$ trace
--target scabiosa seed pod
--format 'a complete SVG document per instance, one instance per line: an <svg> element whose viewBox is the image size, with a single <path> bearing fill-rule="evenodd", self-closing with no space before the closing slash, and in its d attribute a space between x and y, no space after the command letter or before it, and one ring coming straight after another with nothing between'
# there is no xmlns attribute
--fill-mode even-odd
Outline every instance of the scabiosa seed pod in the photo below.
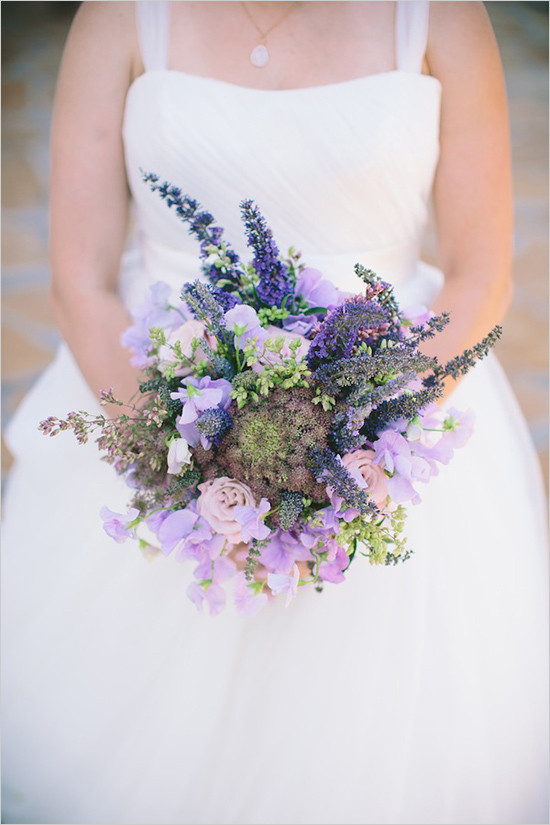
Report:
<svg viewBox="0 0 550 825"><path fill-rule="evenodd" d="M231 415L225 410L220 408L213 408L205 411L196 421L196 426L199 432L215 445L219 444L224 435L230 427L232 423Z"/></svg>

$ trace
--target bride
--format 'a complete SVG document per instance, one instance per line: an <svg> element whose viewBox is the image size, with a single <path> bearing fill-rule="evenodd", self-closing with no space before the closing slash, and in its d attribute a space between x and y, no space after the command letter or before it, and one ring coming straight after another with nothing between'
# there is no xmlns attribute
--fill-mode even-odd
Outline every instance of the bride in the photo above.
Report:
<svg viewBox="0 0 550 825"><path fill-rule="evenodd" d="M446 404L475 410L476 428L470 442L427 488L422 504L409 509L408 535L415 554L401 567L379 570L359 561L346 583L322 593L305 593L287 608L272 604L252 620L227 611L215 620L198 613L186 597L189 569L111 541L101 530L99 508L124 509L127 491L91 445L76 446L68 433L51 442L35 431L40 418L77 409L96 410L99 389L114 386L121 397L133 394L137 377L119 340L129 313L157 279L177 287L198 275L197 249L181 224L141 181L140 167L176 184L214 213L234 247L246 257L237 204L246 196L257 201L283 250L291 244L343 290L358 291L352 264L360 261L394 283L401 302L452 311L452 322L431 350L443 361L474 342L504 317L511 294L511 190L505 91L496 44L482 4L470 2L99 2L82 4L73 24L60 70L52 136L51 235L52 296L66 345L24 402L7 436L17 461L6 490L3 573L3 821L40 823L546 823L545 525L539 473L524 421L496 359L489 357L448 393ZM438 228L439 271L417 261L431 192ZM137 242L124 253L131 199L136 210Z"/></svg>

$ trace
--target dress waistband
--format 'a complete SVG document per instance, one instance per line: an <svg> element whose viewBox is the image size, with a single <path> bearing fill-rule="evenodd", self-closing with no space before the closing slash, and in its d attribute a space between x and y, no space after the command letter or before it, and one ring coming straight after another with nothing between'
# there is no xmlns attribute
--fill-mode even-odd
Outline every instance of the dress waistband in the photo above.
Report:
<svg viewBox="0 0 550 825"><path fill-rule="evenodd" d="M396 296L403 306L414 304L430 304L444 282L441 271L418 260L418 249L416 245L408 245L320 254L304 253L302 258L306 266L317 269L340 289L347 292L361 292L361 284L354 271L355 264L359 263L375 272L381 277L394 285ZM135 248L127 253L121 274L121 293L126 304L130 307L141 301L147 287L158 281L164 281L173 289L174 295L178 295L184 282L203 278L198 250L192 252L169 246L145 235L141 235Z"/></svg>

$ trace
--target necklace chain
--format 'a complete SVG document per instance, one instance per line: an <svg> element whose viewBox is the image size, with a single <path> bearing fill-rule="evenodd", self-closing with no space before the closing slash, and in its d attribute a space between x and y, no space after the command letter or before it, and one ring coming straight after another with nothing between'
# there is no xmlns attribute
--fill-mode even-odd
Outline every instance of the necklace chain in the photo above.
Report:
<svg viewBox="0 0 550 825"><path fill-rule="evenodd" d="M240 3L247 16L260 35L261 41L265 41L270 33L283 22L292 12L297 4L296 2L291 3L291 5L280 19L273 24L265 31L263 31L254 19L245 2Z"/></svg>

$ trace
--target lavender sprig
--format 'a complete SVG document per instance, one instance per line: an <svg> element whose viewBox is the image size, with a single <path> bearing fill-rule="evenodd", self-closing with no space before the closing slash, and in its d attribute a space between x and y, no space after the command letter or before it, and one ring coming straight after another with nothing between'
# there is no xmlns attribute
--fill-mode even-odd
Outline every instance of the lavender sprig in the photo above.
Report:
<svg viewBox="0 0 550 825"><path fill-rule="evenodd" d="M383 335L390 333L391 319L387 310L376 301L367 299L362 296L355 296L329 312L319 326L311 344L307 357L308 366L313 369L320 363L327 360L348 359L362 342L367 345Z"/></svg>
<svg viewBox="0 0 550 825"><path fill-rule="evenodd" d="M205 265L205 273L213 284L223 280L234 290L238 289L243 272L239 256L223 238L223 228L214 225L214 218L211 213L202 210L197 200L182 194L181 189L172 185L168 182L159 183L159 175L141 170L144 182L149 184L151 191L156 191L169 207L174 209L181 221L187 224L189 233L193 235L200 243L200 257L205 260L211 255L214 247L220 259L212 266Z"/></svg>
<svg viewBox="0 0 550 825"><path fill-rule="evenodd" d="M487 355L489 351L501 337L502 333L502 327L498 325L493 328L489 334L471 348L456 356L450 360L444 365L437 365L433 371L435 379L443 380L447 377L451 377L455 379L467 373L476 363Z"/></svg>
<svg viewBox="0 0 550 825"><path fill-rule="evenodd" d="M386 307L393 319L399 315L399 308L393 294L393 286L383 280L372 270L366 268L362 265L358 263L354 266L355 273L366 285L365 297L369 300L376 298L377 302Z"/></svg>
<svg viewBox="0 0 550 825"><path fill-rule="evenodd" d="M357 484L337 455L328 448L323 450L317 449L310 452L311 471L317 479L323 479L344 502L348 507L357 509L364 515L371 515L377 513L378 509L374 503L368 496Z"/></svg>
<svg viewBox="0 0 550 825"><path fill-rule="evenodd" d="M223 344L225 340L225 326L224 309L219 302L215 287L197 280L193 282L185 284L182 289L181 296L182 300L186 302L193 315L199 320L203 320L210 331Z"/></svg>
<svg viewBox="0 0 550 825"><path fill-rule="evenodd" d="M405 392L395 398L385 400L371 413L366 422L362 432L367 440L372 441L376 439L377 435L388 423L398 419L412 420L422 409L442 396L444 388L436 381L432 386L416 391Z"/></svg>
<svg viewBox="0 0 550 825"><path fill-rule="evenodd" d="M315 382L328 392L334 392L335 387L358 386L375 377L395 377L407 373L421 373L434 368L437 364L436 360L417 352L398 347L379 349L375 354L359 353L349 358L343 358L331 363L325 363L318 367L314 374Z"/></svg>
<svg viewBox="0 0 550 825"><path fill-rule="evenodd" d="M433 316L424 324L417 326L411 327L409 331L409 336L403 341L407 346L416 347L419 343L432 338L438 333L442 331L448 324L450 320L450 313L444 312L439 315Z"/></svg>

